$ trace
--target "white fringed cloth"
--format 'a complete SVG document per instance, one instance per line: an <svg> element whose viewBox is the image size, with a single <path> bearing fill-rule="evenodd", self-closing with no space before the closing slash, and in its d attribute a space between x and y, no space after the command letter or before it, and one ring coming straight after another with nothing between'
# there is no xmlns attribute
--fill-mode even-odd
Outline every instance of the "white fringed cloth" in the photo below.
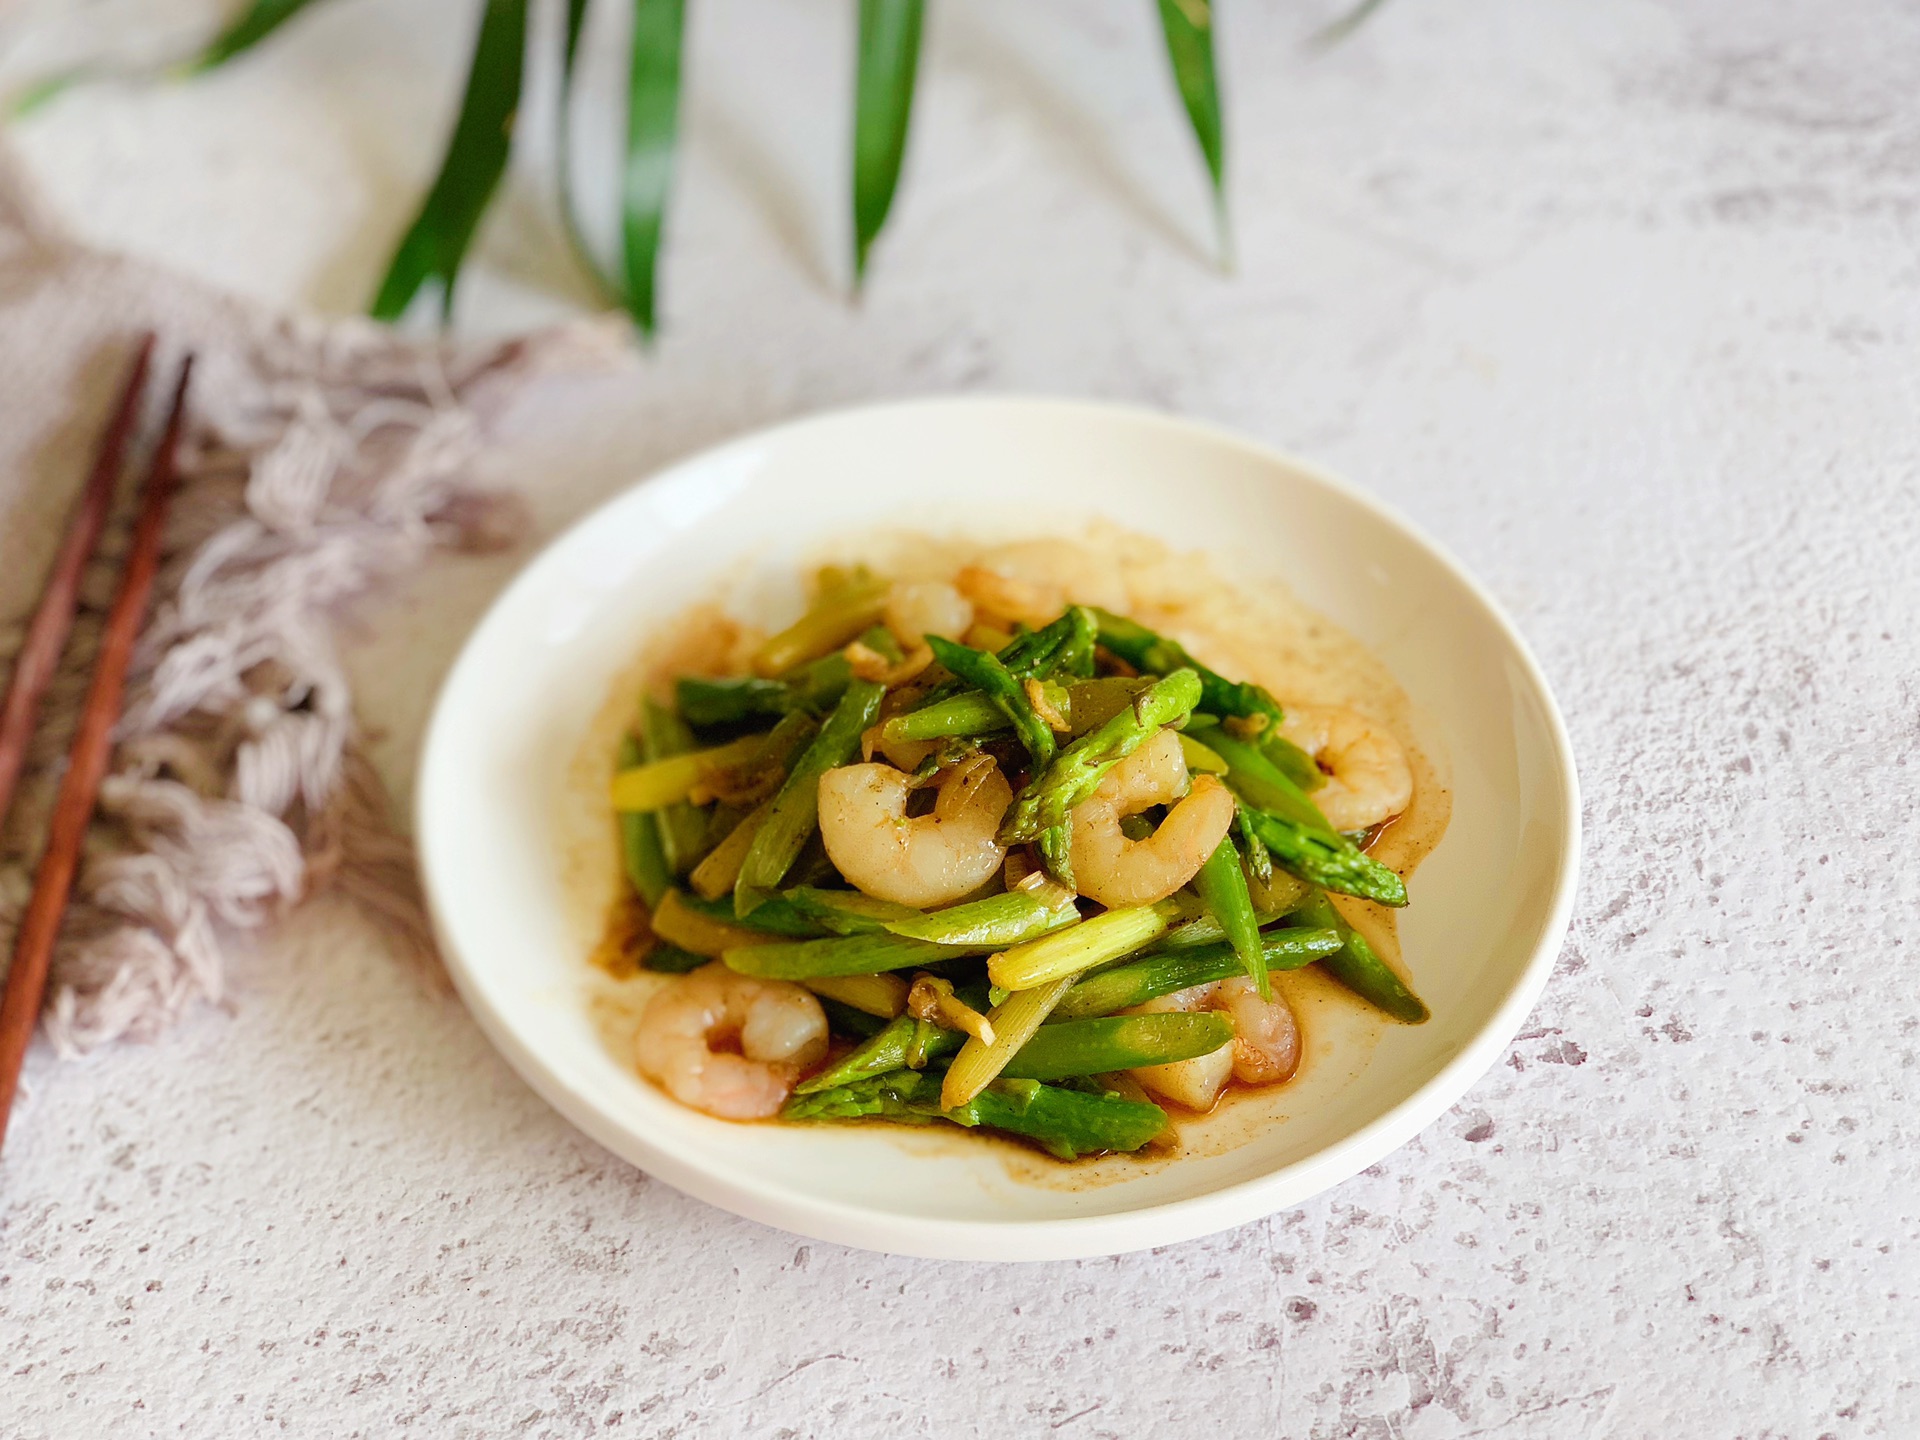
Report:
<svg viewBox="0 0 1920 1440"><path fill-rule="evenodd" d="M404 341L372 323L287 318L67 239L39 212L9 157L0 152L0 668L9 666L140 330L157 330L168 363L189 347L198 355L182 484L169 529L164 569L48 993L44 1031L61 1054L76 1055L117 1038L153 1038L197 1003L222 1001L230 950L320 887L332 887L373 910L419 955L430 955L410 851L358 740L353 702L331 631L343 607L442 548L475 552L510 544L519 531L519 504L466 479L493 417L537 372L618 363L623 333L602 321L483 344L448 346ZM0 965L11 943L126 531L111 529L85 587L81 621L44 715L21 794L0 845ZM150 388L156 406L168 388L164 364Z"/></svg>

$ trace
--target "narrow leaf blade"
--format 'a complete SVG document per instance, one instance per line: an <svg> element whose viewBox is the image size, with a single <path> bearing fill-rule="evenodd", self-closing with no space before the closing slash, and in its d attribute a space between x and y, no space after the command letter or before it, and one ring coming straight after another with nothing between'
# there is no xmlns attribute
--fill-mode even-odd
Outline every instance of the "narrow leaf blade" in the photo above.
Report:
<svg viewBox="0 0 1920 1440"><path fill-rule="evenodd" d="M860 0L854 140L855 283L864 276L869 250L886 222L904 157L914 92L924 15L924 0Z"/></svg>
<svg viewBox="0 0 1920 1440"><path fill-rule="evenodd" d="M659 248L671 183L676 138L686 0L634 0L634 26L630 69L627 150L622 189L622 234L626 305L644 335L653 335L656 323L656 279Z"/></svg>
<svg viewBox="0 0 1920 1440"><path fill-rule="evenodd" d="M1224 129L1213 47L1212 0L1157 0L1170 66L1211 183L1223 251L1227 244L1226 205L1224 166Z"/></svg>
<svg viewBox="0 0 1920 1440"><path fill-rule="evenodd" d="M438 176L414 222L400 244L369 312L378 320L398 319L423 284L432 279L441 282L443 313L450 313L455 281L471 239L505 169L520 97L527 24L527 0L487 0L460 111Z"/></svg>
<svg viewBox="0 0 1920 1440"><path fill-rule="evenodd" d="M191 71L202 72L218 67L262 41L305 8L312 0L256 0L232 21L191 64Z"/></svg>

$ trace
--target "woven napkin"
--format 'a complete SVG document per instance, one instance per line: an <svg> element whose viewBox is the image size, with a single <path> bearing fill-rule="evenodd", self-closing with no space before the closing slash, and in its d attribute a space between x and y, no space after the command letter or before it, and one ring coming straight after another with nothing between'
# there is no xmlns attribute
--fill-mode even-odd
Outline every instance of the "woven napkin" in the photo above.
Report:
<svg viewBox="0 0 1920 1440"><path fill-rule="evenodd" d="M418 954L430 954L409 850L365 754L331 628L345 608L438 549L478 551L513 543L521 513L511 496L478 490L467 477L494 420L538 373L617 364L627 352L623 327L600 319L485 344L408 342L369 322L280 315L130 259L101 253L67 238L36 203L19 165L0 148L0 666L8 669L140 330L159 332L158 375L187 348L197 355L190 425L160 588L138 652L126 711L49 987L43 1029L61 1054L73 1055L118 1038L153 1038L199 1001L221 1001L232 948L323 885L370 907ZM7 954L126 533L112 528L83 590L83 609L0 848L0 955Z"/></svg>

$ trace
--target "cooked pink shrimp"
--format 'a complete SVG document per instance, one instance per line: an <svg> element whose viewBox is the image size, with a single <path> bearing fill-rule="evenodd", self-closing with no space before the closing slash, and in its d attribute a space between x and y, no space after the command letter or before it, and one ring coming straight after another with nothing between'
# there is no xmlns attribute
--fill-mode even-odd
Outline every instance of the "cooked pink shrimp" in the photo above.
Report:
<svg viewBox="0 0 1920 1440"><path fill-rule="evenodd" d="M639 1070L683 1104L718 1117L737 1120L766 1118L777 1113L802 1075L826 1054L829 1027L817 997L795 983L738 975L717 960L674 981L648 1002L634 1040Z"/></svg>
<svg viewBox="0 0 1920 1440"><path fill-rule="evenodd" d="M1079 892L1111 908L1145 905L1166 897L1191 880L1231 827L1236 808L1233 796L1214 776L1204 775L1191 785L1178 733L1164 729L1107 773L1093 795L1070 811L1071 860ZM1121 819L1162 803L1174 806L1153 834L1139 841L1128 840L1121 828Z"/></svg>
<svg viewBox="0 0 1920 1440"><path fill-rule="evenodd" d="M1284 998L1276 994L1272 1001L1262 1000L1251 978L1239 976L1194 987L1147 1002L1136 1013L1214 1010L1226 1014L1233 1022L1235 1039L1214 1052L1188 1060L1134 1070L1133 1074L1145 1087L1201 1113L1211 1108L1230 1077L1252 1086L1276 1084L1291 1078L1301 1057L1298 1024Z"/></svg>
<svg viewBox="0 0 1920 1440"><path fill-rule="evenodd" d="M1366 830L1403 812L1412 799L1413 775L1403 747L1384 727L1348 709L1288 705L1281 735L1311 755L1327 776L1325 783L1313 792L1312 798L1334 828L1346 832Z"/></svg>
<svg viewBox="0 0 1920 1440"><path fill-rule="evenodd" d="M871 763L834 768L821 777L817 790L820 833L830 859L845 878L867 895L921 908L952 903L985 883L1001 865L1006 851L997 841L997 829L1013 795L1010 786L993 761L982 756L979 764L958 766L942 780L932 813L910 818L906 814L912 776L886 765Z"/></svg>

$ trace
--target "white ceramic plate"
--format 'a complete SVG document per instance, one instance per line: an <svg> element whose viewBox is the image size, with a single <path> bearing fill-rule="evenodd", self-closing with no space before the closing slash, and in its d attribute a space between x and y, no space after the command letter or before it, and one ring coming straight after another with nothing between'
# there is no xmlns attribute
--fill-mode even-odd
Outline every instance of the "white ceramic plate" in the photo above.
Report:
<svg viewBox="0 0 1920 1440"><path fill-rule="evenodd" d="M827 414L733 441L639 483L573 527L530 564L481 621L446 682L427 734L418 790L417 831L426 885L446 958L470 1010L512 1065L561 1113L608 1148L682 1190L736 1213L813 1238L905 1254L970 1259L1053 1259L1126 1251L1205 1235L1299 1202L1377 1161L1445 1111L1497 1058L1544 986L1570 917L1579 847L1576 781L1565 729L1533 658L1493 601L1439 548L1374 500L1308 467L1230 435L1147 412L1055 401L952 398ZM610 826L580 768L588 737L654 626L728 579L768 603L798 594L797 566L831 537L888 522L930 532L985 514L1017 515L1028 533L1078 533L1096 517L1285 581L1376 652L1415 702L1425 740L1450 758L1456 805L1445 839L1414 878L1401 932L1413 976L1434 1017L1423 1027L1389 1026L1362 1069L1308 1109L1222 1153L1144 1169L1125 1182L1075 1190L1019 1178L992 1145L934 1145L894 1127L732 1125L682 1108L642 1081L596 1026L589 1004L580 872Z"/></svg>

